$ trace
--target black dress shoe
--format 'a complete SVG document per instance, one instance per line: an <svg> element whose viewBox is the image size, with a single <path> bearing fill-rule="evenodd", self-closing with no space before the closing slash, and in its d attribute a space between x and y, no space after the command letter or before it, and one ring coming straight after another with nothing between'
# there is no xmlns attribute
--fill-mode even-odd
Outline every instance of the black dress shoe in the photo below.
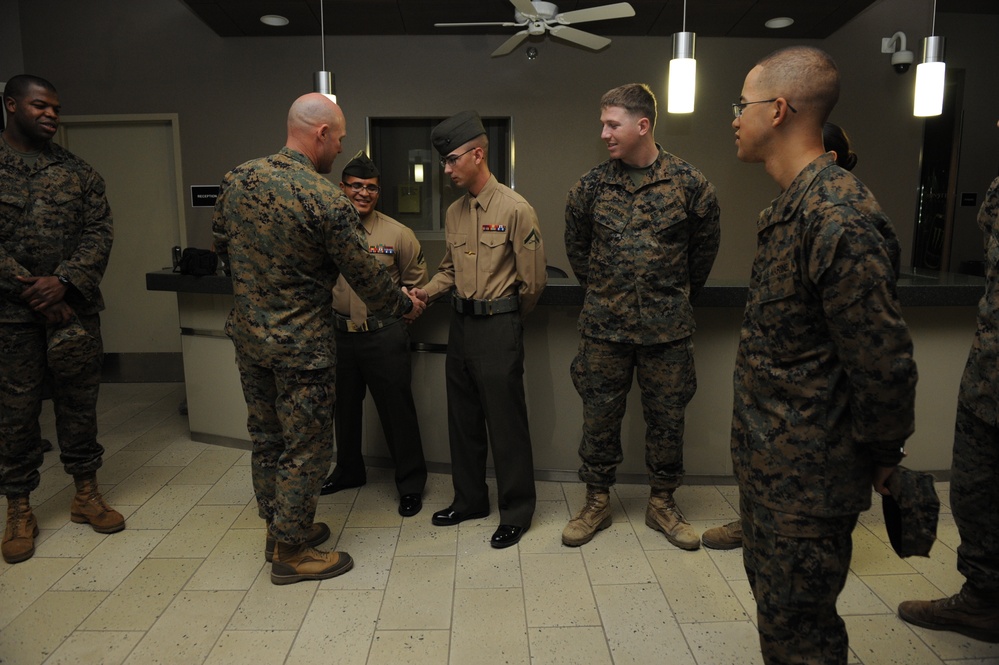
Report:
<svg viewBox="0 0 999 665"><path fill-rule="evenodd" d="M491 537L490 545L494 548L500 549L508 547L518 543L522 536L526 532L527 528L513 525L500 525Z"/></svg>
<svg viewBox="0 0 999 665"><path fill-rule="evenodd" d="M422 499L420 494L413 493L401 496L398 510L400 515L407 517L415 515L422 509Z"/></svg>
<svg viewBox="0 0 999 665"><path fill-rule="evenodd" d="M366 482L366 478L345 478L334 470L321 487L320 495L329 495L344 490L363 486Z"/></svg>
<svg viewBox="0 0 999 665"><path fill-rule="evenodd" d="M483 518L489 516L489 510L466 513L461 513L450 507L434 513L432 517L432 524L439 526L454 526L466 520L472 519Z"/></svg>

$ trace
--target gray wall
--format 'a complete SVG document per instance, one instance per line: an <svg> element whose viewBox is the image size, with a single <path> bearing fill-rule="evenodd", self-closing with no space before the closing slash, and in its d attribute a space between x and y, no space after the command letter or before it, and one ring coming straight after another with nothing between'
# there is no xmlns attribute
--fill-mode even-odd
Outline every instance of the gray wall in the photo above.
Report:
<svg viewBox="0 0 999 665"><path fill-rule="evenodd" d="M18 12L5 12L0 33L0 81L23 69L50 79L59 87L66 114L119 114L177 112L180 116L184 185L216 184L227 170L241 161L273 152L283 144L285 112L292 99L311 89L311 74L321 65L318 38L219 38L177 0L19 0L21 61L9 37ZM597 99L606 89L631 80L652 84L665 110L665 81L671 46L670 38L617 37L606 51L596 54L549 39L538 44L539 58L530 62L519 52L500 59L488 55L505 37L440 35L412 37L328 37L326 43L326 64L336 75L338 93L349 123L344 155L364 147L365 116L447 115L465 108L514 117L516 145L516 188L538 209L552 264L566 266L562 237L564 193L580 175L607 155L599 136ZM842 69L843 95L832 119L849 129L861 159L855 173L868 184L897 226L906 257L910 256L922 123L910 114L914 74L897 76L880 50L880 39L903 29L918 56L919 38L929 33L931 0L879 0L831 38L814 43L832 53ZM713 277L745 278L755 246L755 215L778 193L760 166L741 164L735 159L729 104L738 98L744 76L758 58L788 42L780 39L698 39L698 94L696 112L689 116L661 115L656 138L670 150L698 166L717 186L723 210L723 243ZM979 37L971 41L948 35L949 64L968 68L968 122L990 122L975 142L986 154L997 155L995 120L996 17L944 18L938 20L937 35L949 28L972 29ZM206 247L210 242L210 210L187 210L188 243ZM974 189L983 190L988 178L978 177Z"/></svg>

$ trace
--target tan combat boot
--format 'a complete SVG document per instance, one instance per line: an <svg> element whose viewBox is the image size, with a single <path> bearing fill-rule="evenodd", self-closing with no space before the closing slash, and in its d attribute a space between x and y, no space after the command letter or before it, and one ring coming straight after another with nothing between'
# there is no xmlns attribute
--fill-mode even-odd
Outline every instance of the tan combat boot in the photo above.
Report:
<svg viewBox="0 0 999 665"><path fill-rule="evenodd" d="M714 549L725 550L738 548L742 546L743 535L741 521L737 520L721 526L712 528L705 531L701 537L701 541L704 546Z"/></svg>
<svg viewBox="0 0 999 665"><path fill-rule="evenodd" d="M89 523L96 532L107 534L119 532L125 528L125 521L123 516L117 511L110 507L99 492L96 474L91 474L87 476L79 476L74 478L77 490L71 504L71 522L85 524Z"/></svg>
<svg viewBox="0 0 999 665"><path fill-rule="evenodd" d="M328 579L344 573L352 568L353 560L347 552L325 551L317 550L302 543L297 545L276 541L273 553L271 580L274 585L283 585L302 581Z"/></svg>
<svg viewBox="0 0 999 665"><path fill-rule="evenodd" d="M331 532L327 524L320 522L315 522L310 529L305 540L305 545L309 547L315 547L321 544L327 540L331 534ZM269 563L273 561L273 554L276 540L270 536L268 523L268 533L265 543L265 560Z"/></svg>
<svg viewBox="0 0 999 665"><path fill-rule="evenodd" d="M646 525L653 529L664 533L668 541L679 548L687 550L697 550L700 545L700 537L683 516L676 504L671 491L654 491L649 500L646 513Z"/></svg>
<svg viewBox="0 0 999 665"><path fill-rule="evenodd" d="M948 598L929 601L903 601L898 608L898 615L905 621L918 626L935 630L953 631L984 642L999 643L999 601L979 597L965 585L961 592Z"/></svg>
<svg viewBox="0 0 999 665"><path fill-rule="evenodd" d="M2 542L2 556L5 561L12 564L24 561L32 557L35 551L34 544L34 539L39 533L37 522L32 512L29 501L29 495L12 495L7 497L8 503L5 531Z"/></svg>
<svg viewBox="0 0 999 665"><path fill-rule="evenodd" d="M574 518L570 520L564 529L562 536L562 541L565 546L578 547L592 540L597 531L605 529L612 524L612 515L609 503L609 491L588 485L585 504L579 511Z"/></svg>

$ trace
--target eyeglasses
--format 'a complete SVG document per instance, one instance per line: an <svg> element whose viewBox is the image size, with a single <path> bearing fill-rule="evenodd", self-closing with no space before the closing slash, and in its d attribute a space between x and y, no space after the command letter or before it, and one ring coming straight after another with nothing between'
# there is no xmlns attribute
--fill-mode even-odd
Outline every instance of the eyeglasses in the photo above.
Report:
<svg viewBox="0 0 999 665"><path fill-rule="evenodd" d="M732 103L732 108L733 116L737 119L741 117L745 109L745 107L751 104L770 103L776 101L780 98L773 98L771 99L739 103ZM784 100L791 112L796 113L796 109Z"/></svg>
<svg viewBox="0 0 999 665"><path fill-rule="evenodd" d="M380 186L375 184L365 184L358 182L345 183L346 185L352 192L357 193L363 190L370 194L378 194L380 191Z"/></svg>
<svg viewBox="0 0 999 665"><path fill-rule="evenodd" d="M459 159L466 154L475 150L477 148L473 147L460 154L456 155L451 155L444 157L440 158L440 166L443 167L449 166L454 167Z"/></svg>

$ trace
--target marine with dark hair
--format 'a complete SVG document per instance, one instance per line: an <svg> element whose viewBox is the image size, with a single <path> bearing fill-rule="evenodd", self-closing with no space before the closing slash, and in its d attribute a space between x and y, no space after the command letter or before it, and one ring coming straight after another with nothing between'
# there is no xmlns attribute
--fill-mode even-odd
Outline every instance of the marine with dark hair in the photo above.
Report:
<svg viewBox="0 0 999 665"><path fill-rule="evenodd" d="M887 495L885 484L904 455L903 445L913 430L916 375L911 338L897 299L895 269L897 246L891 224L863 183L837 165L822 144L822 128L839 96L839 72L833 60L820 49L794 45L766 56L747 75L738 104L733 104L737 154L740 161L763 164L782 192L757 219L757 243L734 373L734 407L731 444L734 469L739 488L745 567L756 602L761 649L765 663L846 663L849 651L845 624L836 611L836 600L846 581L852 552L851 535L860 512L870 507L871 489Z"/></svg>
<svg viewBox="0 0 999 665"><path fill-rule="evenodd" d="M322 487L321 494L329 494L366 484L366 471L361 451L363 407L366 392L370 391L379 415L387 446L395 467L395 479L400 498L399 513L404 516L416 515L422 507L422 494L427 480L427 470L411 383L410 339L407 325L398 317L383 318L372 314L341 274L332 290L337 353L335 426L337 455L336 466ZM375 209L380 195L380 170L362 150L343 168L340 186L360 215L355 231L370 254L386 268L395 284L411 289L424 286L428 280L426 265L420 244L412 230Z"/></svg>
<svg viewBox="0 0 999 665"><path fill-rule="evenodd" d="M585 544L611 523L610 487L616 483L616 469L623 459L621 427L636 368L646 424L645 459L650 488L645 524L663 533L670 543L687 551L699 547L699 537L675 503L674 494L684 478L683 454L685 409L696 389L692 336L695 326L692 302L709 275L720 243L720 211L714 187L695 167L671 154L655 142L656 99L646 84L629 84L609 90L600 100L602 136L611 158L586 173L568 193L565 214L565 243L568 260L585 293L579 324L581 340L570 372L583 404L584 419L579 454L582 462L578 476L586 485L585 503L563 530L562 543L574 547Z"/></svg>
<svg viewBox="0 0 999 665"><path fill-rule="evenodd" d="M9 502L1 555L10 564L33 557L38 527L28 497L40 484L39 468L43 460L38 422L45 381L50 382L61 461L66 472L74 477L76 490L69 512L72 522L89 523L98 533L114 533L125 528L124 516L109 506L100 493L95 473L102 466L103 447L97 442L97 404L103 359L99 313L105 307L99 286L110 255L113 233L112 218L102 177L85 162L52 141L59 125L60 99L53 85L42 78L21 74L8 81L2 98L9 122L0 136L0 353L4 359L0 373L0 490Z"/></svg>

